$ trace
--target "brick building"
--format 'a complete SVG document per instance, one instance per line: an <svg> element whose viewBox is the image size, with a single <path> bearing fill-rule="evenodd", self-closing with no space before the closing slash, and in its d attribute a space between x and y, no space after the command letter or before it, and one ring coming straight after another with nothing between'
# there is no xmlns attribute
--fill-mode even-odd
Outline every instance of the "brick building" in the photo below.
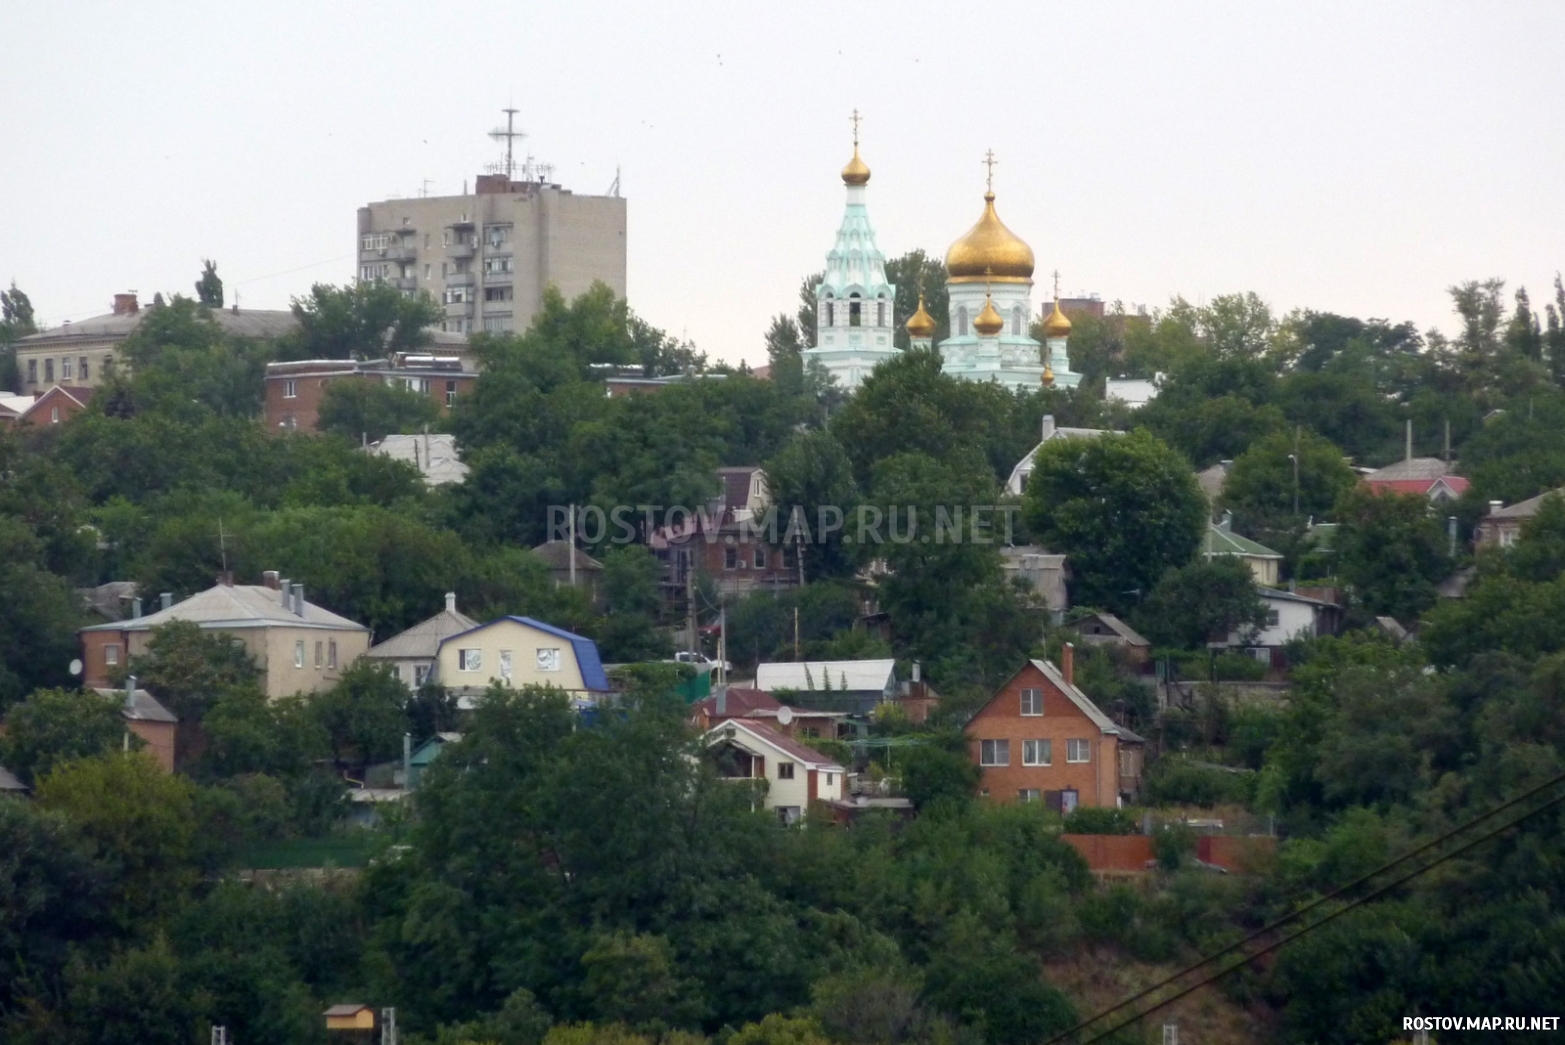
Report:
<svg viewBox="0 0 1565 1045"><path fill-rule="evenodd" d="M1067 644L1061 668L1043 660L1031 660L996 692L965 727L972 761L980 767L982 794L997 802L1042 801L1064 813L1080 805L1115 808L1139 793L1145 739L1111 721L1073 682L1073 649Z"/></svg>
<svg viewBox="0 0 1565 1045"><path fill-rule="evenodd" d="M778 590L798 584L798 565L795 549L778 543L787 526L787 518L775 518L775 526L766 525L770 498L765 473L756 466L718 468L721 493L710 503L653 532L648 543L662 565L662 583L666 597L676 603L682 598L692 574L712 578L721 594L740 596L758 590Z"/></svg>
<svg viewBox="0 0 1565 1045"><path fill-rule="evenodd" d="M408 352L396 354L388 360L363 361L345 360L307 360L273 363L266 366L265 423L269 431L285 430L316 431L325 388L338 381L369 381L400 387L431 398L444 414L459 396L471 393L477 378L476 364L454 345L452 351Z"/></svg>

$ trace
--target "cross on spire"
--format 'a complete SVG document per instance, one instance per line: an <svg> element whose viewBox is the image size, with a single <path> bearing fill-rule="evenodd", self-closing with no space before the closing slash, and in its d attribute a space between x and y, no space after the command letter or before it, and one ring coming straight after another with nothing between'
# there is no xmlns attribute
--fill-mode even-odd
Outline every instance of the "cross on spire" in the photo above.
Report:
<svg viewBox="0 0 1565 1045"><path fill-rule="evenodd" d="M856 149L859 144L859 126L861 117L856 107L852 112L850 119L853 126L853 143Z"/></svg>
<svg viewBox="0 0 1565 1045"><path fill-rule="evenodd" d="M988 192L992 193L993 175L993 168L998 162L994 155L993 150L989 149L986 153L982 162L987 168L986 183Z"/></svg>
<svg viewBox="0 0 1565 1045"><path fill-rule="evenodd" d="M1059 300L1059 273L1057 269L1053 272L1054 290L1054 296L1057 303Z"/></svg>

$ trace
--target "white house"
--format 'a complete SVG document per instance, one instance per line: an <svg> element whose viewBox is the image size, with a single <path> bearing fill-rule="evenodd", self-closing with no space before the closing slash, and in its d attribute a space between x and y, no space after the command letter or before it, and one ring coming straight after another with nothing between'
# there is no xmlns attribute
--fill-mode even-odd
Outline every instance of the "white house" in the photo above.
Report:
<svg viewBox="0 0 1565 1045"><path fill-rule="evenodd" d="M1024 492L1026 484L1033 471L1035 456L1045 443L1055 439L1074 438L1093 438L1105 435L1124 433L1115 431L1079 428L1065 428L1057 427L1053 415L1045 415L1042 420L1040 442L1020 461L1014 466L1006 483L1006 493L1018 497Z"/></svg>
<svg viewBox="0 0 1565 1045"><path fill-rule="evenodd" d="M370 648L364 655L372 661L390 666L397 677L411 688L418 688L428 680L434 671L441 642L449 636L470 631L478 626L478 622L457 610L455 592L445 594L445 607L443 611Z"/></svg>
<svg viewBox="0 0 1565 1045"><path fill-rule="evenodd" d="M767 724L747 719L729 719L712 728L704 736L709 752L715 757L720 774L726 778L764 780L768 783L763 808L776 811L783 823L795 823L813 801L840 801L844 795L846 768L826 756L788 737Z"/></svg>
<svg viewBox="0 0 1565 1045"><path fill-rule="evenodd" d="M457 693L459 700L468 705L493 683L518 688L530 685L553 686L579 697L593 698L610 690L596 644L590 639L527 617L507 615L443 639L438 647L434 681Z"/></svg>
<svg viewBox="0 0 1565 1045"><path fill-rule="evenodd" d="M1340 611L1336 605L1280 589L1259 588L1257 594L1266 605L1268 612L1267 623L1254 634L1234 632L1229 636L1228 645L1235 647L1271 650L1282 646L1294 639L1334 633L1336 616Z"/></svg>
<svg viewBox="0 0 1565 1045"><path fill-rule="evenodd" d="M1161 373L1154 379L1124 378L1110 378L1105 381L1105 401L1120 401L1131 409L1138 409L1146 405L1156 398L1162 377Z"/></svg>

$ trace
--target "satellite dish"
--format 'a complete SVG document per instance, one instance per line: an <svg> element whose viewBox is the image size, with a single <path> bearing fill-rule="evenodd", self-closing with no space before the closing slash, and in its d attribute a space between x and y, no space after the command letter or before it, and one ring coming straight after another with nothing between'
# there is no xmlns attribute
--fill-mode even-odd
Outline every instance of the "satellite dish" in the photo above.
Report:
<svg viewBox="0 0 1565 1045"><path fill-rule="evenodd" d="M69 673L73 676L80 676L83 670L83 662L79 659L72 659L69 664L68 669Z"/></svg>
<svg viewBox="0 0 1565 1045"><path fill-rule="evenodd" d="M779 725L786 726L792 723L794 719L794 714L792 709L787 706L781 706L777 713L777 721Z"/></svg>

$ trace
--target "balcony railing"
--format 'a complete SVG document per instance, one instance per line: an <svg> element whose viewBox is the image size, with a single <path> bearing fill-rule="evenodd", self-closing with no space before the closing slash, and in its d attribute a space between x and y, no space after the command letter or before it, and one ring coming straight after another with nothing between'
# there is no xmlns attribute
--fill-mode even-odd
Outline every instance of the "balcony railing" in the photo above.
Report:
<svg viewBox="0 0 1565 1045"><path fill-rule="evenodd" d="M475 275L471 272L451 273L445 277L445 282L447 286L471 286L475 284Z"/></svg>
<svg viewBox="0 0 1565 1045"><path fill-rule="evenodd" d="M446 248L447 257L460 258L466 258L474 256L477 247L472 243L453 243Z"/></svg>
<svg viewBox="0 0 1565 1045"><path fill-rule="evenodd" d="M503 272L485 272L483 281L486 285L505 284L511 284L514 280L514 273L509 271Z"/></svg>

